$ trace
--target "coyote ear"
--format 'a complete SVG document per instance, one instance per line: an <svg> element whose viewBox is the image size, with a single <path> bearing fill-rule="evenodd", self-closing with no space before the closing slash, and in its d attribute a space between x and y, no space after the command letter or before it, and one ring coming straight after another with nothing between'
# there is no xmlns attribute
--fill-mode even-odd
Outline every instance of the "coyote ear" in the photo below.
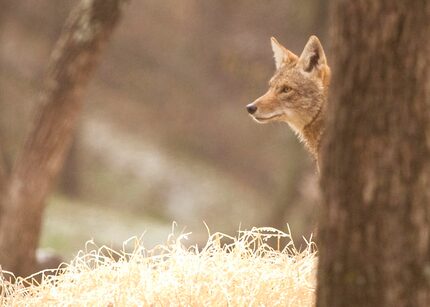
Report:
<svg viewBox="0 0 430 307"><path fill-rule="evenodd" d="M275 61L276 69L278 69L284 64L298 59L298 57L283 46L273 37L271 37L271 43L272 49L274 53L274 57Z"/></svg>
<svg viewBox="0 0 430 307"><path fill-rule="evenodd" d="M312 35L305 46L303 51L299 59L299 64L305 72L310 72L315 69L321 69L322 65L327 65L326 57L322 46L319 40L316 36Z"/></svg>

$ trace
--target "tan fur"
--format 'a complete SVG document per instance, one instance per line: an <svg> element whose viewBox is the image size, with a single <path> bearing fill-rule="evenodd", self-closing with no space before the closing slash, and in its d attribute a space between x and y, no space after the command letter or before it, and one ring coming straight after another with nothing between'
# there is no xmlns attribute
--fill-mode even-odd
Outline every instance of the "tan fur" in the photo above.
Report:
<svg viewBox="0 0 430 307"><path fill-rule="evenodd" d="M329 84L330 80L330 70L321 44L316 36L311 36L308 41L300 57L288 50L273 38L271 39L277 70L269 83L269 89L265 94L247 106L251 116L259 123L265 123L279 121L288 123L305 145L318 164L318 153L322 134L323 134Z"/></svg>

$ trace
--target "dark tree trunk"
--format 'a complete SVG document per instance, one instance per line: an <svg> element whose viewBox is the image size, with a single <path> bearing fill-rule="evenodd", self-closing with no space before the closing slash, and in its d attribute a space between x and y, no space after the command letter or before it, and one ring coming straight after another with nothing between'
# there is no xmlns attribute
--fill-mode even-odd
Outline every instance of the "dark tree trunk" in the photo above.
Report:
<svg viewBox="0 0 430 307"><path fill-rule="evenodd" d="M336 0L332 8L333 17L331 65L334 71L331 90L328 123L322 151L321 183L323 198L323 213L320 219L319 232L319 263L317 301L318 307L355 306L430 306L430 43L430 1L420 0L405 1L401 0Z"/></svg>
<svg viewBox="0 0 430 307"><path fill-rule="evenodd" d="M60 170L71 141L75 124L82 105L81 94L88 82L91 73L95 67L103 46L110 36L112 31L117 23L124 0L87 0L81 2L71 14L66 22L64 29L52 53L43 91L40 100L40 108L32 130L24 146L22 153L18 158L15 163L1 199L0 236L0 263L3 269L11 271L22 276L32 273L35 267L35 253L38 243L45 200L56 176Z"/></svg>
<svg viewBox="0 0 430 307"><path fill-rule="evenodd" d="M8 172L4 149L3 147L5 143L4 144L4 139L2 134L0 132L0 195L2 194L2 190L7 182L7 176ZM2 41L3 32L3 28L5 17L8 14L9 8L7 1L0 0L0 43L4 42ZM3 92L2 89L2 84L0 84L0 107L4 102ZM0 76L4 73L2 69L2 62L1 64L2 59L0 57Z"/></svg>

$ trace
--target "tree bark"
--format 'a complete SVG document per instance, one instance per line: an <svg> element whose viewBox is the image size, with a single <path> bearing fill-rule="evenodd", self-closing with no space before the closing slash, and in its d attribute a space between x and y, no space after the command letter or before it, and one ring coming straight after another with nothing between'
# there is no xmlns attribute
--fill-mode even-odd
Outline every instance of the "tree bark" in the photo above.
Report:
<svg viewBox="0 0 430 307"><path fill-rule="evenodd" d="M53 50L40 101L40 108L32 129L21 154L14 165L1 202L0 233L0 262L3 269L11 271L18 275L23 276L32 273L35 267L35 253L38 243L45 200L62 165L63 161L72 139L73 131L77 118L82 106L81 94L88 82L90 75L94 70L103 46L107 41L119 19L120 13L125 0L82 0L71 13L66 23L59 40Z"/></svg>
<svg viewBox="0 0 430 307"><path fill-rule="evenodd" d="M0 195L3 193L3 189L7 181L7 173L8 175L7 165L5 157L4 150L3 145L4 147L3 137L0 132ZM7 14L9 10L9 7L6 1L0 0L0 42L2 42L3 30L4 21ZM0 107L4 103L3 99L4 100L2 88L2 84L0 84ZM1 62L2 60L0 57L0 75L3 75L2 64Z"/></svg>
<svg viewBox="0 0 430 307"><path fill-rule="evenodd" d="M63 194L70 198L77 198L80 192L79 163L79 144L77 140L78 137L75 131L75 136L71 144L65 159L63 167L59 181L59 188L62 194Z"/></svg>
<svg viewBox="0 0 430 307"><path fill-rule="evenodd" d="M374 0L336 0L332 8L332 67L334 71L326 134L323 141L321 183L323 198L323 210L319 226L319 260L317 306L430 306L430 39L430 1Z"/></svg>

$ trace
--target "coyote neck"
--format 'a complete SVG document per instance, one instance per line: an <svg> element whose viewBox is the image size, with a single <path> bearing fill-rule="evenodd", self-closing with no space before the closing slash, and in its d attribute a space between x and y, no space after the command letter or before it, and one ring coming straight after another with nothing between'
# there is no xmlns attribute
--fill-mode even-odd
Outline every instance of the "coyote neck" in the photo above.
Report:
<svg viewBox="0 0 430 307"><path fill-rule="evenodd" d="M318 155L320 147L321 138L324 131L325 123L326 101L321 102L321 107L313 119L303 128L302 133L302 137L304 141L305 145L308 150L312 155L318 166L319 162L319 155Z"/></svg>

